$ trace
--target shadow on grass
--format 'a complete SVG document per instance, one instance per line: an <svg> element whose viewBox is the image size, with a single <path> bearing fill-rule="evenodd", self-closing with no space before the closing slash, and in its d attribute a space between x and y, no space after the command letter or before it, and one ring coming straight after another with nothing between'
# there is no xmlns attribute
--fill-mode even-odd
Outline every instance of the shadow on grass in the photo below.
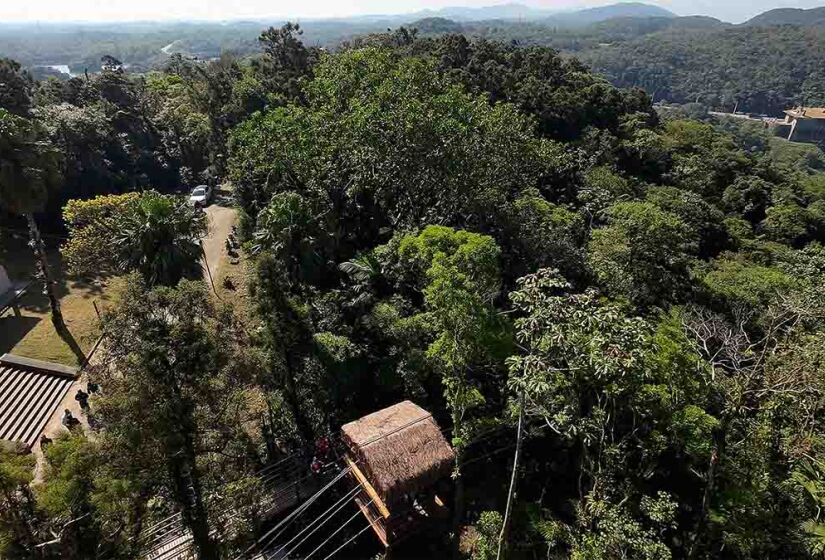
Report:
<svg viewBox="0 0 825 560"><path fill-rule="evenodd" d="M55 326L56 331L60 337L69 347L77 359L78 364L85 364L86 355L76 340L66 326Z"/></svg>
<svg viewBox="0 0 825 560"><path fill-rule="evenodd" d="M42 281L35 279L31 284L26 294L20 298L19 304L22 309L39 314L48 314L51 310L49 300L44 291L44 286ZM69 291L64 283L58 281L55 290L58 299L60 300L69 294Z"/></svg>
<svg viewBox="0 0 825 560"><path fill-rule="evenodd" d="M9 352L21 341L25 338L28 334L42 319L39 317L32 317L28 316L18 317L14 316L10 311L9 314L0 318L0 354Z"/></svg>
<svg viewBox="0 0 825 560"><path fill-rule="evenodd" d="M42 281L36 278L37 262L33 253L27 244L28 239L18 235L14 237L5 234L2 240L5 250L0 260L0 264L4 265L11 280L15 282L25 282L31 280L28 292L19 300L21 308L35 313L44 314L50 311L49 300L43 292L44 286ZM59 248L59 243L52 239L46 239L47 257L49 266L56 281L55 291L57 298L61 299L70 293L64 274L64 263Z"/></svg>
<svg viewBox="0 0 825 560"><path fill-rule="evenodd" d="M109 281L115 276L107 275L102 275L93 279L77 277L68 280L71 290L83 290L82 296L84 299L97 298L104 300L109 299L109 296L105 294L105 290L108 286Z"/></svg>

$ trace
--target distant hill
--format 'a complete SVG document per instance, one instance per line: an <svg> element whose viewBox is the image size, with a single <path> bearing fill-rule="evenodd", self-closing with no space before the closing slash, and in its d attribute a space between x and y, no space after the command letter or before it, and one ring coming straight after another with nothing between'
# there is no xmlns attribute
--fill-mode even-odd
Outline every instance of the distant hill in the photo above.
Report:
<svg viewBox="0 0 825 560"><path fill-rule="evenodd" d="M453 20L441 17L428 17L409 23L409 27L417 29L420 33L429 34L462 33L464 29L461 24Z"/></svg>
<svg viewBox="0 0 825 560"><path fill-rule="evenodd" d="M708 16L687 16L685 17L671 18L669 28L674 29L716 29L730 26L733 24Z"/></svg>
<svg viewBox="0 0 825 560"><path fill-rule="evenodd" d="M665 30L624 41L605 41L600 45L576 52L578 57L617 86L642 88L659 100L681 103L700 102L714 108L732 110L736 105L742 111L779 116L784 108L798 104L804 96L809 104L818 106L825 102L825 81L822 70L825 66L825 26L740 26L706 30Z"/></svg>
<svg viewBox="0 0 825 560"><path fill-rule="evenodd" d="M592 25L589 29L590 32L620 35L630 38L666 30L689 30L718 29L732 25L707 16L689 16L687 17L622 17L605 20Z"/></svg>
<svg viewBox="0 0 825 560"><path fill-rule="evenodd" d="M812 26L825 25L825 7L809 9L802 9L784 8L771 10L763 13L747 21L744 25L749 26L758 26L762 27L767 26L787 25Z"/></svg>
<svg viewBox="0 0 825 560"><path fill-rule="evenodd" d="M419 16L423 19L440 18L461 21L504 20L531 20L543 18L554 12L535 8L516 3L506 4L482 7L447 7L435 10L425 10L410 15Z"/></svg>
<svg viewBox="0 0 825 560"><path fill-rule="evenodd" d="M542 23L564 27L582 27L617 18L677 18L673 12L657 6L642 3L630 2L616 4L571 12L555 14Z"/></svg>
<svg viewBox="0 0 825 560"><path fill-rule="evenodd" d="M559 11L539 9L516 3L474 8L462 7L448 7L436 10L427 10L411 15L420 17L420 19L441 18L462 22L477 22L495 20L506 20L539 21L561 26L584 26L614 18L625 17L676 17L674 13L660 7L639 2L623 2L600 7L571 11Z"/></svg>

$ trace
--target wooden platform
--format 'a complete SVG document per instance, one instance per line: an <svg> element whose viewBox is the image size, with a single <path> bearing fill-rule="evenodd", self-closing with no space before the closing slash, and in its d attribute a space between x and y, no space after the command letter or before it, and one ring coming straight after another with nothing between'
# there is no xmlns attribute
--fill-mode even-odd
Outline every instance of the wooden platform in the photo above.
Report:
<svg viewBox="0 0 825 560"><path fill-rule="evenodd" d="M36 443L46 425L71 387L78 377L78 369L55 364L4 354L0 359L0 439L22 443L29 448Z"/></svg>

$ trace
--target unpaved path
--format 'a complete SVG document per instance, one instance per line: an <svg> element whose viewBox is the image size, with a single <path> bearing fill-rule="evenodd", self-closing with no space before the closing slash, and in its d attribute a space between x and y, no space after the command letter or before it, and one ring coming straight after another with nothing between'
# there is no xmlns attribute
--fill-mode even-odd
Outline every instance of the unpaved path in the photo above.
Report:
<svg viewBox="0 0 825 560"><path fill-rule="evenodd" d="M208 264L213 279L217 278L219 269L223 262L222 257L226 251L225 242L231 231L232 226L236 224L237 212L234 208L213 204L205 209L209 223L209 232L207 236L203 238L203 244L206 261ZM204 278L209 283L209 276L206 267L204 267Z"/></svg>

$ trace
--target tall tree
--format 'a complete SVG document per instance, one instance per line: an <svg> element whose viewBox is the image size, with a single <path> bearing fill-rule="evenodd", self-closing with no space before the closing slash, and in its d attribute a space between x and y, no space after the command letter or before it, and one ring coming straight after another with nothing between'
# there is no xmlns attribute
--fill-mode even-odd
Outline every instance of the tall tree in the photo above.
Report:
<svg viewBox="0 0 825 560"><path fill-rule="evenodd" d="M243 333L228 308L214 306L202 282L181 282L178 287L149 289L139 277L132 276L117 306L103 317L107 335L106 360L97 370L104 396L94 403L101 422L105 426L104 443L119 463L146 472L165 472L165 476L155 475L155 491L167 492L181 512L186 526L191 530L199 560L212 560L220 557L212 530L220 530L213 510L211 520L205 485L210 476L207 460L213 452L220 458L231 441L244 441L247 425L233 405L258 370L254 356L242 349Z"/></svg>
<svg viewBox="0 0 825 560"><path fill-rule="evenodd" d="M294 418L297 430L304 444L308 445L315 439L316 431L310 418L310 402L302 378L307 361L313 351L312 328L300 307L298 300L290 294L291 283L286 268L290 265L277 258L267 251L257 260L257 281L254 290L259 313L266 320L263 339L268 355L269 369L273 377L271 381L276 387L283 390L284 397Z"/></svg>
<svg viewBox="0 0 825 560"><path fill-rule="evenodd" d="M25 117L30 116L32 101L32 91L34 83L29 73L22 69L19 63L8 58L0 58L0 109L4 109L16 115Z"/></svg>
<svg viewBox="0 0 825 560"><path fill-rule="evenodd" d="M402 238L398 249L401 261L418 273L413 276L423 291L426 303L426 315L431 322L434 339L427 349L427 356L434 361L441 374L445 400L450 411L453 425L452 441L456 454L454 477L456 481L456 496L454 508L454 526L456 547L464 511L462 470L464 453L473 435L472 411L485 403L478 378L482 371L495 372L502 366L511 342L507 323L498 316L492 304L501 286L500 250L491 237L439 226L429 226L419 235Z"/></svg>
<svg viewBox="0 0 825 560"><path fill-rule="evenodd" d="M687 265L690 253L695 250L696 233L690 230L679 217L647 202L622 202L612 206L605 211L608 225L593 232L588 248L589 262L599 280L613 295L626 297L635 304L643 307L677 301L684 298L688 280Z"/></svg>
<svg viewBox="0 0 825 560"><path fill-rule="evenodd" d="M300 38L303 32L298 24L288 22L279 28L270 27L261 34L258 39L264 51L264 57L258 59L253 62L258 72L262 75L264 83L280 104L289 101L301 100L303 93L301 79L311 77L313 64L317 63L320 53L318 49L305 47Z"/></svg>
<svg viewBox="0 0 825 560"><path fill-rule="evenodd" d="M45 248L35 217L36 212L43 209L49 197L61 182L58 169L59 153L48 140L38 122L13 115L0 107L0 207L25 217L28 224L31 246L38 264L38 274L43 282L50 304L52 322L59 331L64 331L65 327L56 290L56 282L52 274Z"/></svg>
<svg viewBox="0 0 825 560"><path fill-rule="evenodd" d="M233 131L228 165L239 203L251 227L275 194L291 190L301 195L330 232L330 260L340 262L377 245L383 228L418 228L433 224L496 230L509 199L525 188L551 182L556 172L570 164L566 152L553 142L537 140L531 120L506 103L490 106L484 97L469 95L437 72L432 62L413 58L405 59L388 50L366 49L323 59L306 85L307 107L292 105L255 115Z"/></svg>
<svg viewBox="0 0 825 560"><path fill-rule="evenodd" d="M552 432L550 439L562 444L559 454L567 454L576 474L570 498L577 502L575 525L567 525L550 512L544 533L556 535L548 546L567 545L573 557L590 558L634 557L643 558L670 558L666 535L675 518L676 504L668 489L667 477L684 477L691 481L693 470L710 458L711 434L719 422L704 409L708 406L709 381L675 319L667 318L657 328L641 317L627 317L616 303L603 300L594 290L573 294L568 283L553 270L544 269L519 280L519 290L510 296L522 316L516 320L516 339L525 352L510 359L510 386L514 394L524 393L528 417L539 418ZM675 451L683 461L679 469L669 465L666 458ZM564 492L556 486L553 492Z"/></svg>

